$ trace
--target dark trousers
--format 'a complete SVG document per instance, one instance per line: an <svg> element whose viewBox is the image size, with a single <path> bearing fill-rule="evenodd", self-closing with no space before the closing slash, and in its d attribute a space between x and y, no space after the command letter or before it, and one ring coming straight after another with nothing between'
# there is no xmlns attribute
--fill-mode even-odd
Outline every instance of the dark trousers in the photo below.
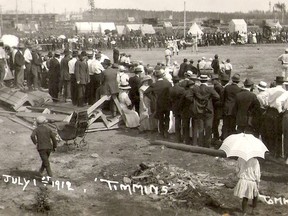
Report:
<svg viewBox="0 0 288 216"><path fill-rule="evenodd" d="M25 62L24 77L24 78L27 82L27 86L30 87L31 87L31 85L32 81L27 79L31 79L31 74L30 76L31 72L31 63L29 63Z"/></svg>
<svg viewBox="0 0 288 216"><path fill-rule="evenodd" d="M182 142L181 130L182 126L181 121L181 115L179 114L174 114L175 120L175 133L177 141L178 142Z"/></svg>
<svg viewBox="0 0 288 216"><path fill-rule="evenodd" d="M164 136L165 135L168 133L169 125L170 118L169 114L170 116L170 111L162 111L164 112L159 112L157 115L157 116L159 123L159 128L160 134Z"/></svg>
<svg viewBox="0 0 288 216"><path fill-rule="evenodd" d="M77 105L78 92L77 89L77 83L76 78L74 74L71 74L70 80L71 84L71 97L72 103L73 105Z"/></svg>
<svg viewBox="0 0 288 216"><path fill-rule="evenodd" d="M47 174L48 176L52 177L52 172L50 166L49 158L51 151L50 149L45 149L43 150L38 150L40 157L42 161L42 163L41 167L39 171L41 174L46 168Z"/></svg>
<svg viewBox="0 0 288 216"><path fill-rule="evenodd" d="M227 138L229 135L237 133L236 132L236 117L231 115L225 115L227 116L223 116L223 129L222 131L223 135L223 139Z"/></svg>
<svg viewBox="0 0 288 216"><path fill-rule="evenodd" d="M288 156L288 111L285 111L284 115L283 116L282 122L283 136L284 150L285 160Z"/></svg>
<svg viewBox="0 0 288 216"><path fill-rule="evenodd" d="M196 127L198 133L199 139L199 144L204 147L208 147L209 148L211 143L212 135L212 129L213 119L213 115L202 115L204 116L200 116L200 117L198 120L198 127Z"/></svg>
<svg viewBox="0 0 288 216"><path fill-rule="evenodd" d="M85 102L85 93L86 85L84 84L79 84L77 85L78 95L77 102L77 106L84 106Z"/></svg>
<svg viewBox="0 0 288 216"><path fill-rule="evenodd" d="M190 144L190 126L191 118L185 117L186 118L182 118L183 135L183 140L185 144ZM175 128L176 130L176 126L175 124Z"/></svg>
<svg viewBox="0 0 288 216"><path fill-rule="evenodd" d="M101 75L95 74L94 75L90 75L90 82L91 83L87 84L86 90L86 94L87 102L89 105L93 105L96 101L96 92L99 87L100 87L101 83Z"/></svg>
<svg viewBox="0 0 288 216"><path fill-rule="evenodd" d="M4 85L4 81L5 71L5 61L2 59L0 59L0 86L3 85Z"/></svg>
<svg viewBox="0 0 288 216"><path fill-rule="evenodd" d="M63 96L65 100L67 99L71 99L71 85L70 80L63 80L63 87L64 91L63 92Z"/></svg>
<svg viewBox="0 0 288 216"><path fill-rule="evenodd" d="M264 123L263 136L263 140L269 151L275 156L281 156L282 148L282 115L278 113L277 109L273 108L267 108L265 115L264 113L264 118L263 125Z"/></svg>

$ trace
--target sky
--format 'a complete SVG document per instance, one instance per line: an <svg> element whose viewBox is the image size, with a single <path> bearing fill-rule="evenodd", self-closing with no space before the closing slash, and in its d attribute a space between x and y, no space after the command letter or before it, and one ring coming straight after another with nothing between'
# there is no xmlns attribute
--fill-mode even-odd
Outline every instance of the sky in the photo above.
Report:
<svg viewBox="0 0 288 216"><path fill-rule="evenodd" d="M77 11L89 9L88 0L0 0L0 4L3 12L16 9L16 3L17 1L19 11L23 11L31 14L31 8L34 13L44 13L46 10L46 13L64 13L66 8L66 12L73 11L77 12ZM186 11L201 11L224 12L247 12L253 10L261 10L265 11L269 10L269 2L271 2L272 8L274 4L278 2L284 3L286 2L283 0L217 0L185 0L186 4ZM127 8L131 9L152 10L163 10L184 11L184 0L94 0L96 8L120 8L122 9Z"/></svg>

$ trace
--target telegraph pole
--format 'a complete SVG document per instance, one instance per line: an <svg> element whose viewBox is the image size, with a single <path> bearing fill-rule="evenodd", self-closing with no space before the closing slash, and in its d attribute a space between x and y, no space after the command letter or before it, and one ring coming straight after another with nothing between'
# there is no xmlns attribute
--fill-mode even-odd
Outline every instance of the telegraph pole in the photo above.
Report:
<svg viewBox="0 0 288 216"><path fill-rule="evenodd" d="M1 12L0 17L1 26L0 27L1 27L0 32L0 36L4 35L3 34L3 23L2 10L2 5L0 5L0 14Z"/></svg>
<svg viewBox="0 0 288 216"><path fill-rule="evenodd" d="M16 0L16 24L15 24L17 28L18 26L18 0Z"/></svg>
<svg viewBox="0 0 288 216"><path fill-rule="evenodd" d="M31 14L33 14L33 0L31 0Z"/></svg>
<svg viewBox="0 0 288 216"><path fill-rule="evenodd" d="M184 0L184 40L186 37L186 3Z"/></svg>

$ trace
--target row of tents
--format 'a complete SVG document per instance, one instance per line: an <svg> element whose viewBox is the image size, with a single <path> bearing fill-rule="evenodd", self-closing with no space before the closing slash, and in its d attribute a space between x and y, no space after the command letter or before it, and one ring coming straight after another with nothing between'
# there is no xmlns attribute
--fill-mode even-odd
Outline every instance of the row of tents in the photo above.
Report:
<svg viewBox="0 0 288 216"><path fill-rule="evenodd" d="M106 30L110 30L111 31L116 30L119 35L127 34L131 32L131 30L134 31L141 31L142 35L149 34L156 34L155 30L152 25L148 24L132 24L120 25L116 25L112 22L76 22L75 25L75 30L79 33L100 33L104 34Z"/></svg>
<svg viewBox="0 0 288 216"><path fill-rule="evenodd" d="M156 32L153 26L149 24L133 24L119 25L115 25L115 23L111 22L76 22L75 25L75 30L79 33L100 33L104 34L106 30L115 31L120 35L123 35L128 34L132 31L140 31L143 35L148 34L155 34ZM230 33L237 32L245 34L247 34L247 24L244 19L232 19L229 23L229 31ZM204 33L203 32L197 23L193 23L190 27L187 33L192 35L196 35L200 36ZM281 28L281 26L279 22L271 22L267 19L264 24L272 28L276 28L277 29ZM167 29L172 28L174 27L168 23L164 23L163 29Z"/></svg>

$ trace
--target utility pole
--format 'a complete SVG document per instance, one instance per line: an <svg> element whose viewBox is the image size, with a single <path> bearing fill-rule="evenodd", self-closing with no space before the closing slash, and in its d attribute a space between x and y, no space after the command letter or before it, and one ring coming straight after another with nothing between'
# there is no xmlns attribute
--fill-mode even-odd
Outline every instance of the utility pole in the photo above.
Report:
<svg viewBox="0 0 288 216"><path fill-rule="evenodd" d="M33 14L33 0L31 0L31 14Z"/></svg>
<svg viewBox="0 0 288 216"><path fill-rule="evenodd" d="M184 40L186 37L186 3L184 0Z"/></svg>
<svg viewBox="0 0 288 216"><path fill-rule="evenodd" d="M45 2L43 6L44 8L44 14L46 14L46 4Z"/></svg>
<svg viewBox="0 0 288 216"><path fill-rule="evenodd" d="M2 10L2 5L0 5L0 14L1 12L0 17L1 26L0 27L1 27L0 32L0 36L4 35L3 34L3 23Z"/></svg>
<svg viewBox="0 0 288 216"><path fill-rule="evenodd" d="M18 0L16 0L16 23L15 24L17 29L18 25Z"/></svg>

